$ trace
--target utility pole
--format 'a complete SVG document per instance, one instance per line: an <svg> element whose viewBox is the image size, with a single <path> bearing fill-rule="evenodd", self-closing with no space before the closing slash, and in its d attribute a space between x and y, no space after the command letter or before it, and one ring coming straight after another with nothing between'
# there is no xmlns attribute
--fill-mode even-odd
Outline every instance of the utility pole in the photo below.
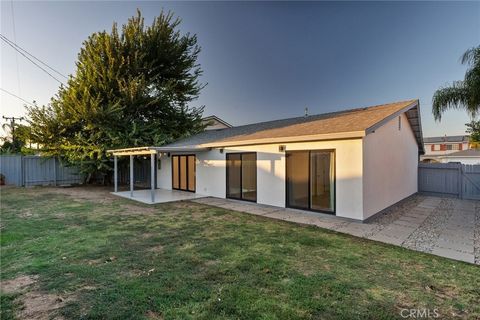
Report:
<svg viewBox="0 0 480 320"><path fill-rule="evenodd" d="M8 121L10 121L10 125L12 132L12 144L15 140L15 122L16 120L20 121L24 120L24 117L8 117L2 116L2 118Z"/></svg>

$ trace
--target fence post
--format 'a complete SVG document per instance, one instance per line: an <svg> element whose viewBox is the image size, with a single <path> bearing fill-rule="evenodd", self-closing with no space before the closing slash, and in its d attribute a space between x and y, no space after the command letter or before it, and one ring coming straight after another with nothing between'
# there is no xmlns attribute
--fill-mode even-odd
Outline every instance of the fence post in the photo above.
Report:
<svg viewBox="0 0 480 320"><path fill-rule="evenodd" d="M134 185L134 160L133 155L130 155L130 196L133 197Z"/></svg>
<svg viewBox="0 0 480 320"><path fill-rule="evenodd" d="M26 186L25 182L24 165L24 158L22 154L20 157L20 161L21 177L20 186L24 187L25 186Z"/></svg>
<svg viewBox="0 0 480 320"><path fill-rule="evenodd" d="M118 163L117 157L118 156L114 155L114 192L117 193L118 191L118 166L117 161Z"/></svg>
<svg viewBox="0 0 480 320"><path fill-rule="evenodd" d="M458 166L458 172L459 178L458 176L459 190L459 199L463 199L463 164L459 163Z"/></svg>
<svg viewBox="0 0 480 320"><path fill-rule="evenodd" d="M53 157L53 172L54 178L53 176L54 180L54 186L57 186L57 181L56 166L56 159L57 158Z"/></svg>

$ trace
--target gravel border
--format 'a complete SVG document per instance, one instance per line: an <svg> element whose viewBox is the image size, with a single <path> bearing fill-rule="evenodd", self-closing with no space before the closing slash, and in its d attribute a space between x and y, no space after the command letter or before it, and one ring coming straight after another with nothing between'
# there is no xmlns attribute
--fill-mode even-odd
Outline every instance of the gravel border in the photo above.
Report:
<svg viewBox="0 0 480 320"><path fill-rule="evenodd" d="M454 201L449 198L442 198L439 204L423 222L407 239L402 245L404 247L415 250L425 252L431 252L437 240L440 236L442 231L446 228L446 223L453 214Z"/></svg>
<svg viewBox="0 0 480 320"><path fill-rule="evenodd" d="M375 226L371 231L364 235L364 237L371 237L390 225L397 220L414 209L423 201L428 197L419 194L415 194L387 208L366 222L367 223Z"/></svg>

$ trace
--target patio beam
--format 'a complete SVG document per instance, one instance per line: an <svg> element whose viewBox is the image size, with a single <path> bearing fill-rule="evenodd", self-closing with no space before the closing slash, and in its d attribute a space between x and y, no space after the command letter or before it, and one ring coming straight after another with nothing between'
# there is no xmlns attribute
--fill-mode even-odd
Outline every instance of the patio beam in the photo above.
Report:
<svg viewBox="0 0 480 320"><path fill-rule="evenodd" d="M151 200L153 204L155 200L155 180L155 154L152 153L151 156L151 178L150 176L151 182Z"/></svg>
<svg viewBox="0 0 480 320"><path fill-rule="evenodd" d="M133 184L134 186L134 172L133 155L130 155L130 195L133 199L133 193L134 189Z"/></svg>
<svg viewBox="0 0 480 320"><path fill-rule="evenodd" d="M154 154L157 152L154 150L145 150L141 151L125 151L113 152L113 155L120 156L138 155L145 155Z"/></svg>
<svg viewBox="0 0 480 320"><path fill-rule="evenodd" d="M118 157L116 156L114 156L114 192L117 193L118 191Z"/></svg>

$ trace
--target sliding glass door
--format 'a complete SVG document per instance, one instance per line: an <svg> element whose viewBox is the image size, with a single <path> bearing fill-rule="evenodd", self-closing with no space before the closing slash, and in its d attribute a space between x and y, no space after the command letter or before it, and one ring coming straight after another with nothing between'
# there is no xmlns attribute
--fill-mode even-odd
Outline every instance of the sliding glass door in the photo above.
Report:
<svg viewBox="0 0 480 320"><path fill-rule="evenodd" d="M335 213L335 186L334 151L330 150L308 150L306 151L290 151L286 153L286 168L287 207L317 211Z"/></svg>
<svg viewBox="0 0 480 320"><path fill-rule="evenodd" d="M186 191L195 192L195 155L172 155L172 188L178 190Z"/></svg>
<svg viewBox="0 0 480 320"><path fill-rule="evenodd" d="M229 153L226 155L227 179L226 194L227 198L237 199L251 201L255 202L257 198L257 176L256 157L256 153Z"/></svg>

